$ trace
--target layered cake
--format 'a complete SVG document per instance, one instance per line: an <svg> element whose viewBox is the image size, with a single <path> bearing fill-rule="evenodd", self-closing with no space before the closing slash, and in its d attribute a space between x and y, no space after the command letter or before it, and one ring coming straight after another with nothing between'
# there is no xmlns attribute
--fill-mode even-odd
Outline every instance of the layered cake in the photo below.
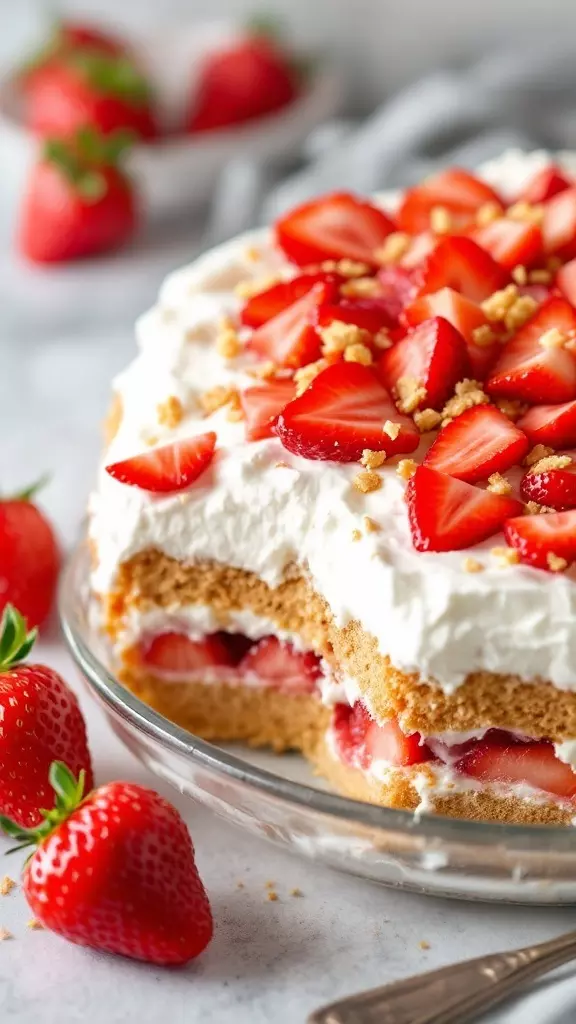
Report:
<svg viewBox="0 0 576 1024"><path fill-rule="evenodd" d="M576 166L538 154L510 153L477 173L448 169L399 195L361 197L343 191L303 204L269 228L232 240L167 278L155 306L138 321L139 356L115 381L106 448L90 511L91 585L95 618L123 684L159 712L202 738L301 751L341 794L388 806L475 819L571 824L576 814L576 255Z"/></svg>

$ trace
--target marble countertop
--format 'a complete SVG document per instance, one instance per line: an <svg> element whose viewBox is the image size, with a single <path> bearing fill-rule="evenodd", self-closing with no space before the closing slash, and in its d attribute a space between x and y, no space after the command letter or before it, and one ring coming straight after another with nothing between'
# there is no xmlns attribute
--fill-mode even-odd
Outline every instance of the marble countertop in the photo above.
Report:
<svg viewBox="0 0 576 1024"><path fill-rule="evenodd" d="M126 777L158 786L182 809L193 833L199 865L213 903L217 937L201 960L182 971L162 970L81 950L47 933L26 928L29 913L19 890L0 900L0 924L15 935L0 945L0 1008L5 1024L56 1024L159 1020L161 1015L175 1024L200 1020L217 1024L299 1024L315 1006L344 994L462 958L542 940L574 927L570 909L506 907L452 902L384 889L334 873L283 853L182 801L177 793L159 785L119 743L94 705L81 693L99 781ZM11 252L9 219L0 222L0 421L1 425L0 476L2 490L10 491L49 469L54 474L43 498L66 546L72 545L80 523L100 443L99 424L106 406L110 378L133 353L132 321L152 301L164 272L194 254L199 230L193 219L147 232L129 253L68 268L41 270L25 266ZM567 970L534 988L528 998L494 1014L489 1020L517 1024L572 1024L576 1016L573 976ZM63 673L76 688L81 684L54 625L36 653ZM0 874L18 875L18 855L0 865ZM265 882L274 879L280 899L275 904L266 900ZM293 887L302 889L302 899L288 895Z"/></svg>

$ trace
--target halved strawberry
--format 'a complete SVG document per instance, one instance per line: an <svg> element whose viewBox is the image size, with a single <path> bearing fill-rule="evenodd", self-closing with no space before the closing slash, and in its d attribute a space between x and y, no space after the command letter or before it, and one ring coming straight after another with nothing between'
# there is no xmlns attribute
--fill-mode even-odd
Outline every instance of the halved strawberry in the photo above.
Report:
<svg viewBox="0 0 576 1024"><path fill-rule="evenodd" d="M294 368L298 368L317 358L320 353L320 339L313 323L316 317L318 307L333 300L335 296L335 286L332 282L315 283L303 296L254 331L250 344L251 348L261 356L279 365Z"/></svg>
<svg viewBox="0 0 576 1024"><path fill-rule="evenodd" d="M480 307L462 295L450 288L443 288L438 292L418 298L403 310L401 320L410 325L415 325L434 317L444 317L466 340L471 374L474 380L483 380L492 367L499 350L497 345L479 346L473 341L473 333L477 328L487 324L486 318Z"/></svg>
<svg viewBox="0 0 576 1024"><path fill-rule="evenodd" d="M537 471L529 471L523 478L521 484L521 495L527 501L534 501L559 511L576 508L576 463L571 467L559 468L541 472Z"/></svg>
<svg viewBox="0 0 576 1024"><path fill-rule="evenodd" d="M549 164L535 174L523 188L518 196L517 201L537 204L545 202L557 194L570 187L571 183L561 170L555 164Z"/></svg>
<svg viewBox="0 0 576 1024"><path fill-rule="evenodd" d="M310 651L306 652L297 651L290 643L281 641L272 635L264 638L251 648L239 664L239 672L245 676L255 676L262 685L292 693L310 693L315 690L320 672L318 657Z"/></svg>
<svg viewBox="0 0 576 1024"><path fill-rule="evenodd" d="M501 529L505 520L522 513L522 504L514 499L485 491L422 464L409 481L406 494L413 545L419 551L449 551L470 547L490 537Z"/></svg>
<svg viewBox="0 0 576 1024"><path fill-rule="evenodd" d="M555 284L566 299L570 302L572 306L576 306L576 258L562 265L558 271L555 280Z"/></svg>
<svg viewBox="0 0 576 1024"><path fill-rule="evenodd" d="M564 347L541 347L540 340L543 334L554 327L566 335L576 331L576 312L564 298L553 296L543 304L504 347L487 383L487 388L493 395L535 403L560 403L576 398L576 357Z"/></svg>
<svg viewBox="0 0 576 1024"><path fill-rule="evenodd" d="M557 758L551 743L544 741L524 742L488 741L475 745L455 765L456 770L467 776L485 783L529 785L535 789L549 793L561 798L572 799L576 796L576 774L570 766Z"/></svg>
<svg viewBox="0 0 576 1024"><path fill-rule="evenodd" d="M557 449L568 448L576 446L576 400L558 405L537 406L529 410L518 422L519 428L523 430L533 444L540 443Z"/></svg>
<svg viewBox="0 0 576 1024"><path fill-rule="evenodd" d="M387 308L387 303L377 298L370 298L366 299L342 299L337 303L328 304L318 308L318 325L327 326L335 320L355 325L375 335L382 327L391 327L393 322Z"/></svg>
<svg viewBox="0 0 576 1024"><path fill-rule="evenodd" d="M441 317L436 317L418 325L392 347L384 352L379 361L378 370L386 387L392 391L401 377L411 377L420 382L426 390L426 396L421 405L433 408L441 408L452 393L457 382L466 376L469 368L466 344L461 334L446 320Z"/></svg>
<svg viewBox="0 0 576 1024"><path fill-rule="evenodd" d="M421 264L435 248L438 244L438 236L430 231L424 231L412 237L410 241L409 247L400 260L400 267L408 270L412 270Z"/></svg>
<svg viewBox="0 0 576 1024"><path fill-rule="evenodd" d="M417 290L413 272L400 266L381 268L377 275L381 290L378 301L382 303L392 321L396 322L406 305L413 300Z"/></svg>
<svg viewBox="0 0 576 1024"><path fill-rule="evenodd" d="M576 559L576 510L565 511L535 515L525 515L510 519L505 523L504 532L508 544L518 550L522 561L535 567L549 569L548 556L553 555L564 559L569 563Z"/></svg>
<svg viewBox="0 0 576 1024"><path fill-rule="evenodd" d="M358 363L341 362L327 368L314 379L306 391L287 405L279 417L275 431L286 449L305 458L349 462L359 460L364 449L384 451L389 455L413 452L419 443L419 435L411 419L399 414L389 394L371 369ZM387 419L398 424L400 429L396 438L392 439L382 430Z"/></svg>
<svg viewBox="0 0 576 1024"><path fill-rule="evenodd" d="M205 669L219 667L231 667L234 662L223 640L216 634L206 636L200 641L194 641L184 634L176 632L165 632L141 643L141 657L144 664L160 673L178 674L185 675L200 672Z"/></svg>
<svg viewBox="0 0 576 1024"><path fill-rule="evenodd" d="M375 253L395 226L391 219L379 208L347 192L339 192L302 204L277 221L275 226L277 241L290 260L301 266L329 259L350 259L376 266Z"/></svg>
<svg viewBox="0 0 576 1024"><path fill-rule="evenodd" d="M406 191L397 216L397 220L400 230L414 234L428 230L430 226L431 211L436 207L441 207L447 210L452 220L455 232L467 227L474 218L475 213L487 202L502 204L500 198L492 188L465 170L458 168L452 168L440 172L422 183Z"/></svg>
<svg viewBox="0 0 576 1024"><path fill-rule="evenodd" d="M571 187L557 194L545 204L545 210L542 231L545 252L559 256L564 260L570 260L576 257L576 187Z"/></svg>
<svg viewBox="0 0 576 1024"><path fill-rule="evenodd" d="M372 719L361 701L357 701L353 706L339 704L335 707L332 725L336 738L338 750L343 760L353 766L368 769L373 761L380 760L394 767L406 767L429 760L431 756L429 749L422 743L419 734L415 733L407 735L402 732L395 718L381 724Z"/></svg>
<svg viewBox="0 0 576 1024"><path fill-rule="evenodd" d="M160 447L107 466L106 471L119 482L157 493L168 493L180 491L188 487L202 474L213 458L217 435L212 431Z"/></svg>
<svg viewBox="0 0 576 1024"><path fill-rule="evenodd" d="M273 427L282 409L295 397L295 387L292 380L278 380L268 383L251 387L240 393L240 401L244 415L246 438L250 441L256 441L273 436Z"/></svg>
<svg viewBox="0 0 576 1024"><path fill-rule="evenodd" d="M418 296L437 292L444 287L448 287L474 302L480 303L494 292L502 288L508 282L508 275L504 268L471 238L463 236L452 236L442 240L430 254L415 274L419 285Z"/></svg>
<svg viewBox="0 0 576 1024"><path fill-rule="evenodd" d="M478 245L503 267L509 270L519 265L529 267L541 257L543 250L542 232L535 224L525 221L520 221L502 217L472 231L471 236Z"/></svg>
<svg viewBox="0 0 576 1024"><path fill-rule="evenodd" d="M488 405L481 405L469 409L454 419L442 429L427 452L424 463L443 473L471 483L486 479L494 472L503 472L522 461L529 448L528 438L500 410Z"/></svg>
<svg viewBox="0 0 576 1024"><path fill-rule="evenodd" d="M337 275L323 272L301 274L289 281L279 283L254 295L246 301L240 315L242 323L253 328L257 328L282 312L310 291L314 284L336 282L338 279Z"/></svg>

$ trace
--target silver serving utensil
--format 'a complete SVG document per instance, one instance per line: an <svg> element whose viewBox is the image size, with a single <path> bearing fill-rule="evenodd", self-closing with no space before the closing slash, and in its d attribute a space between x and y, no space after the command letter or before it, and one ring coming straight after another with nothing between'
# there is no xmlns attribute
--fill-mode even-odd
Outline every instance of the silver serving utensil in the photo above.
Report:
<svg viewBox="0 0 576 1024"><path fill-rule="evenodd" d="M422 974L345 998L315 1011L308 1019L308 1024L464 1024L476 1018L534 979L576 958L576 931L540 944L508 952L488 955Z"/></svg>

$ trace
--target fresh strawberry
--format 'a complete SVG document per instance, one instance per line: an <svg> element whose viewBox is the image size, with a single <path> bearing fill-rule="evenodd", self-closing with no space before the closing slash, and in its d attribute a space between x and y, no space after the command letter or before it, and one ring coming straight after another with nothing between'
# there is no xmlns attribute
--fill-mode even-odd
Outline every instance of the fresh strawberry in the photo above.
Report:
<svg viewBox="0 0 576 1024"><path fill-rule="evenodd" d="M305 458L349 462L359 460L364 449L384 451L389 455L412 452L419 444L419 435L411 419L399 414L387 391L370 368L357 363L337 363L322 371L312 382L305 392L286 406L280 415L275 431L286 449ZM400 425L400 431L394 440L382 429L388 420Z"/></svg>
<svg viewBox="0 0 576 1024"><path fill-rule="evenodd" d="M503 527L507 543L518 551L523 562L542 569L550 568L548 558L549 554L564 559L570 564L576 558L576 510L521 516L509 519Z"/></svg>
<svg viewBox="0 0 576 1024"><path fill-rule="evenodd" d="M426 231L430 228L431 214L434 208L441 207L448 211L455 232L461 230L469 225L478 210L487 202L501 204L501 200L494 190L468 172L458 168L451 168L440 172L419 185L409 189L405 193L397 216L398 226L401 230L413 234Z"/></svg>
<svg viewBox="0 0 576 1024"><path fill-rule="evenodd" d="M62 758L77 773L84 769L88 785L92 787L92 771L84 721L76 696L61 677L53 670L41 664L21 664L31 651L36 635L35 630L27 634L25 620L10 604L4 610L0 630L0 793L0 810L24 827L37 825L42 819L40 808L52 806L52 794L49 782L49 767L55 758Z"/></svg>
<svg viewBox="0 0 576 1024"><path fill-rule="evenodd" d="M468 374L468 358L466 344L460 333L446 320L441 317L436 317L418 325L392 347L384 352L379 361L378 370L386 387L393 393L399 379L405 377L414 378L427 392L420 405L440 409L454 390L455 385Z"/></svg>
<svg viewBox="0 0 576 1024"><path fill-rule="evenodd" d="M530 409L518 422L519 428L523 430L534 445L539 443L558 449L576 447L576 400L559 405L536 406Z"/></svg>
<svg viewBox="0 0 576 1024"><path fill-rule="evenodd" d="M510 785L527 785L535 789L569 800L576 796L576 774L570 766L557 758L552 744L545 741L524 742L502 741L490 740L477 744L455 764L456 770L467 776L483 782Z"/></svg>
<svg viewBox="0 0 576 1024"><path fill-rule="evenodd" d="M399 267L408 270L412 270L419 266L429 255L435 248L438 244L438 236L430 231L425 231L413 236L410 240L409 247L400 260Z"/></svg>
<svg viewBox="0 0 576 1024"><path fill-rule="evenodd" d="M402 732L396 719L392 718L381 725L373 720L360 700L351 707L343 704L336 705L332 724L335 733L338 749L341 757L347 764L367 770L374 761L382 761L394 767L407 767L429 760L431 755L417 733L407 735Z"/></svg>
<svg viewBox="0 0 576 1024"><path fill-rule="evenodd" d="M311 652L297 651L290 643L281 641L272 635L264 638L251 648L239 664L239 672L246 678L255 676L260 684L286 692L295 693L310 693L315 691L320 672L318 657Z"/></svg>
<svg viewBox="0 0 576 1024"><path fill-rule="evenodd" d="M516 201L537 204L543 203L571 186L571 182L558 167L553 164L549 164L536 173L523 188L518 196Z"/></svg>
<svg viewBox="0 0 576 1024"><path fill-rule="evenodd" d="M184 675L201 672L205 669L231 666L235 663L223 640L216 634L209 635L198 641L193 641L182 633L168 632L157 635L141 644L141 655L143 664L161 674Z"/></svg>
<svg viewBox="0 0 576 1024"><path fill-rule="evenodd" d="M381 328L389 328L393 323L389 314L387 303L378 297L364 299L342 299L337 303L323 305L318 308L318 326L327 326L336 320L351 324L367 331L372 334L376 334Z"/></svg>
<svg viewBox="0 0 576 1024"><path fill-rule="evenodd" d="M199 82L195 82L185 120L185 130L191 132L207 131L241 123L264 116L282 108L295 100L299 91L297 75L289 60L281 50L270 38L259 37L245 38L223 49L212 52L204 60Z"/></svg>
<svg viewBox="0 0 576 1024"><path fill-rule="evenodd" d="M154 791L130 782L111 782L84 796L87 781L82 772L78 781L67 765L56 760L51 766L50 781L56 794L56 806L36 828L24 830L6 818L0 818L0 826L23 847L37 847L24 866L22 889L32 912L45 928L76 944L159 965L182 965L200 954L212 939L213 927L210 905L194 861L194 851L187 827L176 809Z"/></svg>
<svg viewBox="0 0 576 1024"><path fill-rule="evenodd" d="M543 347L540 343L541 337L552 328L557 328L564 334L571 336L576 330L576 311L562 298L553 296L539 308L533 316L524 324L504 347L486 385L491 394L500 397L516 399L536 404L566 402L576 398L576 357L564 347Z"/></svg>
<svg viewBox="0 0 576 1024"><path fill-rule="evenodd" d="M571 305L576 307L576 258L562 265L558 271L555 280L555 284L564 297L569 301Z"/></svg>
<svg viewBox="0 0 576 1024"><path fill-rule="evenodd" d="M545 471L528 471L523 478L521 484L521 495L527 501L533 501L559 511L576 508L576 464L562 469L558 468Z"/></svg>
<svg viewBox="0 0 576 1024"><path fill-rule="evenodd" d="M576 258L576 187L571 187L553 196L545 205L545 210L542 231L545 252L559 257L566 261Z"/></svg>
<svg viewBox="0 0 576 1024"><path fill-rule="evenodd" d="M522 514L522 504L514 499L485 491L422 464L409 481L406 492L406 497L413 544L417 551L444 551L457 550L473 546L497 533L508 518Z"/></svg>
<svg viewBox="0 0 576 1024"><path fill-rule="evenodd" d="M451 288L446 287L433 294L427 294L412 301L403 311L402 319L409 326L415 326L423 321L436 317L442 317L450 322L456 330L460 332L467 342L472 342L472 332L477 328L486 324L487 320L480 307Z"/></svg>
<svg viewBox="0 0 576 1024"><path fill-rule="evenodd" d="M119 161L126 146L125 138L117 136L104 140L90 130L79 132L74 142L54 140L45 144L43 157L32 169L21 212L18 236L18 248L28 258L39 263L67 261L118 248L131 238L137 226L136 200L132 183L122 170Z"/></svg>
<svg viewBox="0 0 576 1024"><path fill-rule="evenodd" d="M331 301L335 296L335 284L325 282L316 284L300 298L254 331L249 345L260 356L283 367L298 368L314 360L320 355L320 338L314 325L317 320L317 310L321 305Z"/></svg>
<svg viewBox="0 0 576 1024"><path fill-rule="evenodd" d="M304 204L292 210L276 222L276 236L279 244L289 259L300 266L332 259L338 260L347 258L377 266L375 254L390 232L394 230L394 224L386 214L377 207L346 192L331 194Z"/></svg>
<svg viewBox="0 0 576 1024"><path fill-rule="evenodd" d="M475 303L480 303L495 291L500 289L508 282L508 273L483 248L470 238L462 236L452 236L442 240L427 258L417 272L418 296L438 292L441 288L449 287Z"/></svg>
<svg viewBox="0 0 576 1024"><path fill-rule="evenodd" d="M24 64L18 71L18 79L25 91L37 87L46 69L51 67L66 54L79 49L87 49L112 56L127 56L128 49L124 42L108 31L95 26L66 20L58 24L47 40Z"/></svg>
<svg viewBox="0 0 576 1024"><path fill-rule="evenodd" d="M535 224L525 221L520 221L502 217L474 230L471 235L475 242L503 267L510 270L519 265L530 267L542 256L543 250L542 232Z"/></svg>
<svg viewBox="0 0 576 1024"><path fill-rule="evenodd" d="M301 274L289 281L279 283L249 298L245 304L240 314L242 323L250 327L257 328L282 312L310 291L314 284L336 282L338 279L337 275L323 272Z"/></svg>
<svg viewBox="0 0 576 1024"><path fill-rule="evenodd" d="M59 548L53 529L46 517L33 503L33 498L44 482L41 481L12 498L0 498L0 614L8 603L18 607L27 622L29 628L40 626L45 622L52 607L61 561Z"/></svg>
<svg viewBox="0 0 576 1024"><path fill-rule="evenodd" d="M383 268L379 270L377 276L381 291L378 300L384 307L393 323L399 320L400 315L406 306L413 301L417 290L413 272L400 266Z"/></svg>
<svg viewBox="0 0 576 1024"><path fill-rule="evenodd" d="M89 126L106 135L121 129L128 130L138 139L150 140L158 135L150 87L140 72L126 55L109 55L97 49L75 49L49 63L27 89L26 119L29 128L38 135L63 139L73 137L79 129Z"/></svg>
<svg viewBox="0 0 576 1024"><path fill-rule="evenodd" d="M244 416L246 435L247 440L256 441L273 436L273 428L277 421L279 415L284 408L295 396L295 388L292 380L276 380L269 383L248 388L240 393L240 400Z"/></svg>
<svg viewBox="0 0 576 1024"><path fill-rule="evenodd" d="M212 460L216 442L216 435L213 431L171 443L107 466L106 471L119 482L155 493L171 493L181 491L189 487L204 471Z"/></svg>
<svg viewBox="0 0 576 1024"><path fill-rule="evenodd" d="M487 479L492 473L503 473L512 466L521 462L529 448L528 438L500 410L488 405L481 405L470 408L454 419L442 429L427 452L424 462L439 472L472 483Z"/></svg>

